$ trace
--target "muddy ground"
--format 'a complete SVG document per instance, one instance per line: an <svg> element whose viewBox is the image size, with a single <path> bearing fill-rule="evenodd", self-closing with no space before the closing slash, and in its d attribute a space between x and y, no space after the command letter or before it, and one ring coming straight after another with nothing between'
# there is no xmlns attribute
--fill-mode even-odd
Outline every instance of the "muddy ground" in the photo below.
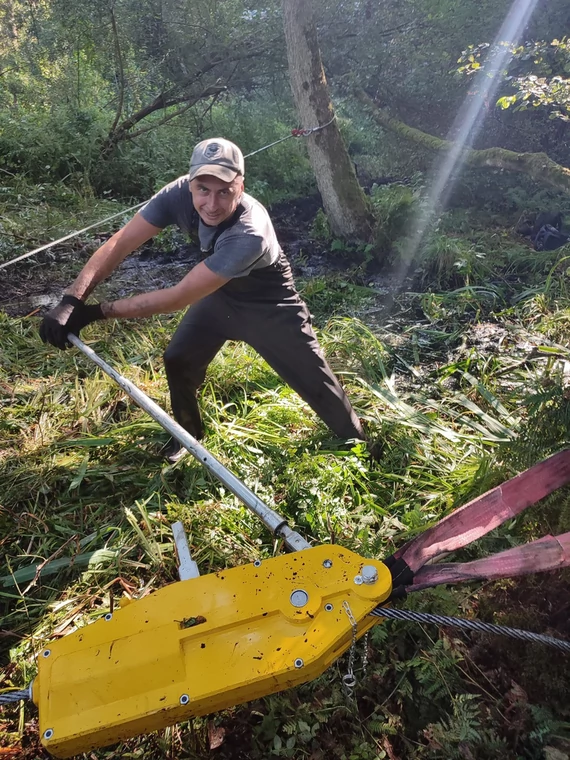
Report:
<svg viewBox="0 0 570 760"><path fill-rule="evenodd" d="M11 316L23 316L35 313L41 314L59 301L63 291L96 248L107 239L107 235L92 237L88 243L78 240L72 240L0 271L0 310ZM168 287L179 281L202 257L198 246L179 231L171 234L167 243L153 242L144 246L125 260L107 281L97 288L95 295L100 301L127 297L148 290ZM318 195L303 199L276 204L270 212L279 240L292 265L295 277L302 281L336 272L340 273L352 270L358 265L357 255L350 252L331 252L330 244L314 238L311 232L311 225L321 204ZM370 303L370 315L383 311L391 301L391 296L406 284L392 274L376 269L360 272L353 281L371 288L372 293L377 295L377 303Z"/></svg>

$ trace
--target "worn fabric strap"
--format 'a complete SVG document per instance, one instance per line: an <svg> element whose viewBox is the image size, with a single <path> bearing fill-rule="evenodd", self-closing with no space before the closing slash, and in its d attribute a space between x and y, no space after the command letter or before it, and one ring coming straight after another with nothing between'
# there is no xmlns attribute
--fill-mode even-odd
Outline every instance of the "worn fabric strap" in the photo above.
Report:
<svg viewBox="0 0 570 760"><path fill-rule="evenodd" d="M424 566L417 571L411 584L406 586L407 593L443 584L474 580L491 580L559 569L570 566L570 532L555 537L550 536L474 561L463 563L445 563Z"/></svg>
<svg viewBox="0 0 570 760"><path fill-rule="evenodd" d="M570 483L570 449L566 449L537 464L520 474L456 510L438 523L407 543L393 555L394 559L403 559L415 575L427 562L444 553L454 551L475 541L562 486ZM539 552L547 552L540 547Z"/></svg>

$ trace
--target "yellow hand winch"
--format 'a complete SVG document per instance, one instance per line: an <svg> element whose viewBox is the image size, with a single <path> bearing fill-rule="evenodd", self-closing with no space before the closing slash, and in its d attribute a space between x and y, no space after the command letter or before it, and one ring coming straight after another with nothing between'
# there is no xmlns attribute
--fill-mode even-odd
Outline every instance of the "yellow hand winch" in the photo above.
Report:
<svg viewBox="0 0 570 760"><path fill-rule="evenodd" d="M99 620L51 644L39 654L39 673L32 686L32 697L39 710L41 743L56 757L65 758L179 722L245 702L306 682L318 676L376 621L369 613L391 594L392 574L382 562L363 558L339 546L320 546L173 583L137 601L128 601Z"/></svg>

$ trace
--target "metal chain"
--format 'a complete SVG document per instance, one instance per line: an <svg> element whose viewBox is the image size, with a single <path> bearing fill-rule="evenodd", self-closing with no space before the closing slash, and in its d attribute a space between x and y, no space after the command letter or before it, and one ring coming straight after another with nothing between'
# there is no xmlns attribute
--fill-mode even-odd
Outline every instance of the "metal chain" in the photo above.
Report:
<svg viewBox="0 0 570 760"><path fill-rule="evenodd" d="M449 626L486 633L504 635L521 640L548 645L565 652L570 652L570 641L566 641L552 637L523 630L478 621L426 613L421 613L408 610L389 608L378 606L371 612L372 616L399 619L421 623L429 623L444 626Z"/></svg>
<svg viewBox="0 0 570 760"><path fill-rule="evenodd" d="M336 115L333 115L332 119L327 123L315 127L304 129L292 129L290 133L284 137L252 152L244 156L244 159L251 157L265 150L281 143L293 137L306 137L327 127L336 119Z"/></svg>
<svg viewBox="0 0 570 760"><path fill-rule="evenodd" d="M363 681L365 678L367 673L368 659L368 652L369 634L368 630L365 635L363 640L364 648L362 654L362 671Z"/></svg>
<svg viewBox="0 0 570 760"><path fill-rule="evenodd" d="M348 617L352 630L352 638L349 652L347 672L342 678L343 688L347 697L350 699L352 698L357 681L354 672L354 664L356 651L357 633L357 623L351 610L349 603L345 600L342 605Z"/></svg>

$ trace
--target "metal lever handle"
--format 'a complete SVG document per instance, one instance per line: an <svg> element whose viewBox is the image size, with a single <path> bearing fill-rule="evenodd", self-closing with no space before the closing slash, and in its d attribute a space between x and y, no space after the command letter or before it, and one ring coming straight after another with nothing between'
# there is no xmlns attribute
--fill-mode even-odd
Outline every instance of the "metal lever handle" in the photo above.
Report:
<svg viewBox="0 0 570 760"><path fill-rule="evenodd" d="M182 444L207 470L213 474L247 507L254 513L275 536L282 538L289 549L294 551L310 548L309 544L303 537L288 526L286 520L262 501L230 471L226 468L192 436L141 390L109 365L75 335L69 333L67 339L108 375L143 409L168 432Z"/></svg>

